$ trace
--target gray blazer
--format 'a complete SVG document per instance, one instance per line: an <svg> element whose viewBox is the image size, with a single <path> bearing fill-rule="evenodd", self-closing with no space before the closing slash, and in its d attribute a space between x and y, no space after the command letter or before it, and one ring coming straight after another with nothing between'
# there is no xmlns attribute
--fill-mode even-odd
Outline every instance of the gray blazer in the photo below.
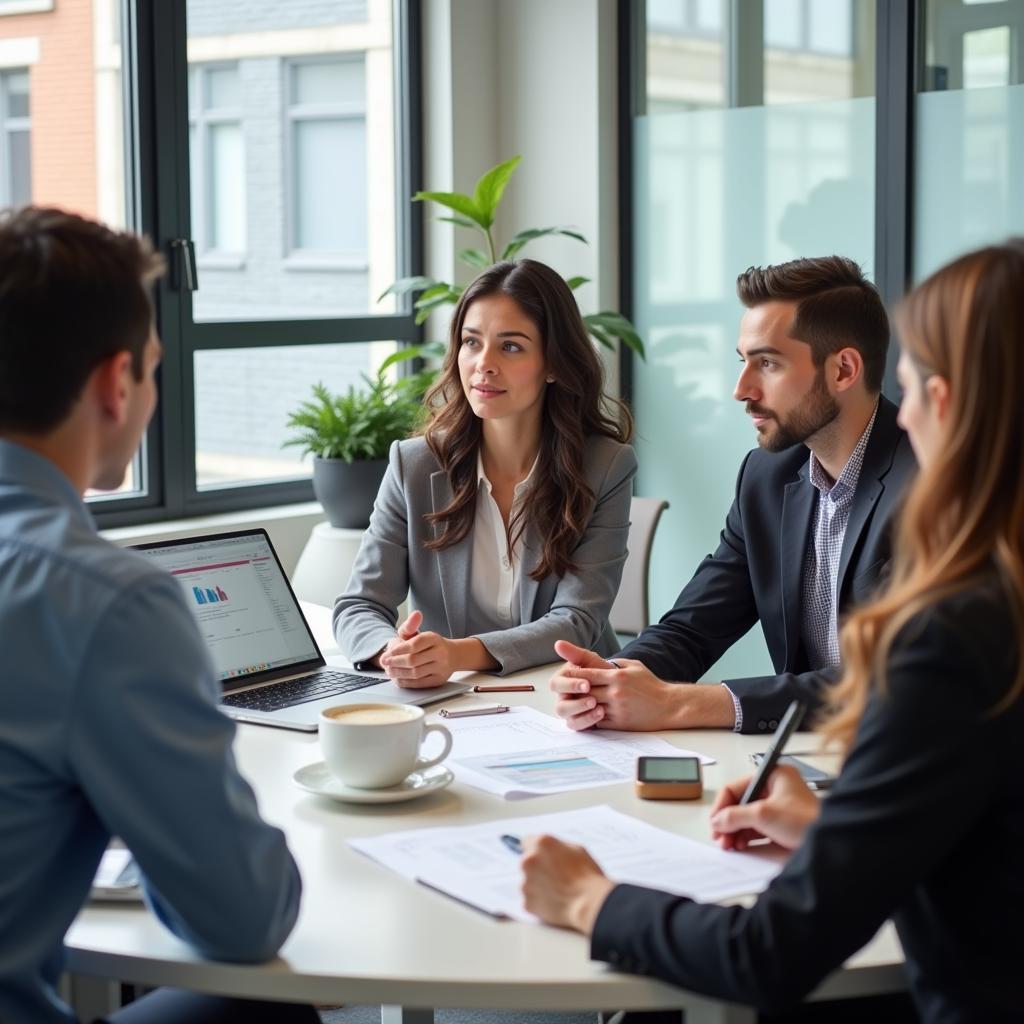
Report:
<svg viewBox="0 0 1024 1024"><path fill-rule="evenodd" d="M444 508L452 498L450 482L421 437L395 443L391 447L388 466L348 584L334 605L333 624L339 646L358 668L373 657L396 635L397 607L407 596L424 617L421 629L453 638L477 637L500 665L499 675L555 660L553 643L560 638L607 655L619 649L607 620L626 559L632 482L637 466L633 448L600 436L589 440L584 455L584 474L597 499L585 533L572 553L578 570L561 578L549 576L538 582L528 575L538 562L541 548L535 527L527 527L522 540L520 626L505 628L470 605L472 535L441 551L426 550L423 543L437 534L423 515Z"/></svg>

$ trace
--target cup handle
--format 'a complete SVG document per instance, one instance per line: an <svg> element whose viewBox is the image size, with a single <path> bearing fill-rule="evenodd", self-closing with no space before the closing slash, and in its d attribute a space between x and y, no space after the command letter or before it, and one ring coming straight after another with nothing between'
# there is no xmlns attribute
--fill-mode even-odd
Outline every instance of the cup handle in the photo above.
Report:
<svg viewBox="0 0 1024 1024"><path fill-rule="evenodd" d="M452 745L452 735L447 728L439 724L427 724L424 728L424 742L429 734L433 732L442 736L444 741L444 748L439 755L431 759L419 758L416 764L415 770L420 771L435 766L444 760L450 752Z"/></svg>

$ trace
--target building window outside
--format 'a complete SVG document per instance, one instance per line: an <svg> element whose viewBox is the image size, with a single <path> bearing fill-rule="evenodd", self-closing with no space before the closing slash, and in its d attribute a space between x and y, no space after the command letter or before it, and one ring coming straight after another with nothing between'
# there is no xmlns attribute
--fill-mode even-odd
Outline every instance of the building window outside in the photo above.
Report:
<svg viewBox="0 0 1024 1024"><path fill-rule="evenodd" d="M0 203L4 206L19 206L30 202L32 197L31 182L31 149L29 95L29 75L27 70L4 71L0 76L0 117L2 121L2 173L0 177Z"/></svg>
<svg viewBox="0 0 1024 1024"><path fill-rule="evenodd" d="M240 78L238 64L210 65L190 68L189 112L192 230L197 253L201 255L240 260L245 254L247 198Z"/></svg>
<svg viewBox="0 0 1024 1024"><path fill-rule="evenodd" d="M313 0L281 5L267 0L148 0L157 12L184 3L188 101L191 224L174 230L195 242L198 286L186 294L165 285L164 308L177 301L176 337L164 339L174 357L180 356L180 420L170 416L170 446L184 455L180 505L189 513L310 497L311 460L282 445L289 435L288 413L311 395L311 384L321 382L339 394L362 383L400 343L420 340L409 304L391 295L379 298L394 278L417 272L419 243L409 198L418 186L418 158L410 148L416 137L410 114L418 43L418 4L399 0Z"/></svg>
<svg viewBox="0 0 1024 1024"><path fill-rule="evenodd" d="M850 56L853 43L853 0L763 0L764 44L770 48L797 51L803 54ZM653 33L711 39L717 39L727 22L727 0L647 0L646 15L648 30Z"/></svg>
<svg viewBox="0 0 1024 1024"><path fill-rule="evenodd" d="M287 91L286 126L288 169L289 254L331 258L354 269L368 265L365 64L362 54L333 59L288 61L285 78Z"/></svg>

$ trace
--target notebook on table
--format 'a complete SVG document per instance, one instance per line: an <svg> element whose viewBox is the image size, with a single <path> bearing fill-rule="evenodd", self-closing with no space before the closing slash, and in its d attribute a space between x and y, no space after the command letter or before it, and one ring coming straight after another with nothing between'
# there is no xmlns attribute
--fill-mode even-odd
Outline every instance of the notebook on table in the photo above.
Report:
<svg viewBox="0 0 1024 1024"><path fill-rule="evenodd" d="M341 704L371 701L423 705L466 692L470 685L453 681L432 689L404 689L382 675L359 673L327 666L265 530L257 529L137 545L136 549L178 579L222 682L222 708L235 720L304 731L316 731L320 710Z"/></svg>

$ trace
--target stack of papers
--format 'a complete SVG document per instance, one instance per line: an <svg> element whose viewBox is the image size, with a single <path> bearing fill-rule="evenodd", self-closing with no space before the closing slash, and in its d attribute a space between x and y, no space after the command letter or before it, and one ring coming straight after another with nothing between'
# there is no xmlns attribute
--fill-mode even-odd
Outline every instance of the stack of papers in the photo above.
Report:
<svg viewBox="0 0 1024 1024"><path fill-rule="evenodd" d="M634 781L638 756L698 756L704 765L714 763L713 759L677 747L660 738L610 730L572 731L558 718L520 705L500 715L446 719L445 724L453 735L453 749L446 763L461 782L509 799L520 798Z"/></svg>
<svg viewBox="0 0 1024 1024"><path fill-rule="evenodd" d="M520 859L502 839L503 834L521 838L543 832L586 847L608 876L616 881L656 887L707 902L761 891L781 868L781 859L769 855L726 851L673 834L602 805L582 809L460 827L446 827L404 831L382 836L349 840L349 845L407 878L423 884L493 916L524 921L537 920L522 907Z"/></svg>

